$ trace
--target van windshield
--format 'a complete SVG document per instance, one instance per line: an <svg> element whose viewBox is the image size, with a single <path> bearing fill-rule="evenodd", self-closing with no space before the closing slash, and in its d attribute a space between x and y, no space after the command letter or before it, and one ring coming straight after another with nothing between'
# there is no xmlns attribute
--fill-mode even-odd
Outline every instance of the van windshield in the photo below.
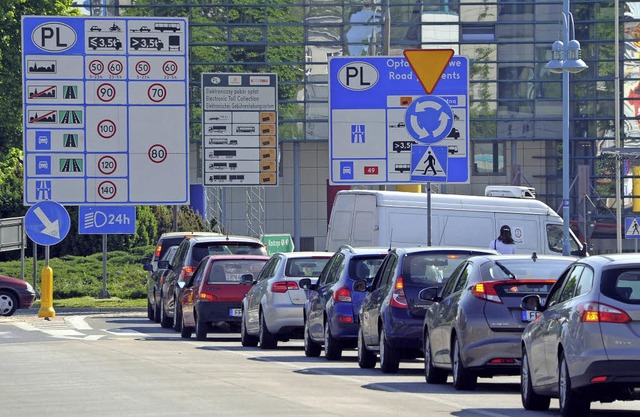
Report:
<svg viewBox="0 0 640 417"><path fill-rule="evenodd" d="M559 224L547 224L546 228L548 245L550 250L559 254L563 254L563 238L564 234L563 225ZM571 236L570 245L571 255L581 256L581 246L578 242L576 237L570 229L570 238Z"/></svg>

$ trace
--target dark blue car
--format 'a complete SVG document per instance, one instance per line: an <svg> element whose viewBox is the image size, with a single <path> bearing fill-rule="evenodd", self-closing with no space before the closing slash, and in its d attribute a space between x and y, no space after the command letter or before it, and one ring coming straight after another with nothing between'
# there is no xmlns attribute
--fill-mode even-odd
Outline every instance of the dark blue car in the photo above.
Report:
<svg viewBox="0 0 640 417"><path fill-rule="evenodd" d="M353 289L366 294L359 311L360 330L357 341L359 367L364 368L374 368L376 363L376 352L380 357L380 367L385 374L398 372L400 360L422 357L422 326L426 310L430 303L420 299L418 295L421 290L428 287L441 286L458 265L471 256L496 253L495 251L469 248L437 247L418 247L416 248L399 248L389 251L372 283L368 283L364 280L354 283Z"/></svg>
<svg viewBox="0 0 640 417"><path fill-rule="evenodd" d="M324 268L316 284L308 284L309 295L305 305L305 321L304 338L305 354L309 357L317 357L324 346L326 360L337 360L341 359L343 348L356 348L359 325L358 318L359 307L366 295L362 292L354 292L352 287L354 282L358 281L371 282L387 253L388 248L355 248L345 245L338 249Z"/></svg>

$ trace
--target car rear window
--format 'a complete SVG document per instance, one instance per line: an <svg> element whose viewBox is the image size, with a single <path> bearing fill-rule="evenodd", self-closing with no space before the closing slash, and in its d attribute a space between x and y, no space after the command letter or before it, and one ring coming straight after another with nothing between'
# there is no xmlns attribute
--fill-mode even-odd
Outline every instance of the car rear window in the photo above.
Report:
<svg viewBox="0 0 640 417"><path fill-rule="evenodd" d="M258 243L221 241L222 242L204 242L198 243L192 248L191 265L196 266L206 255L229 255L233 254L258 255L267 255L266 247Z"/></svg>
<svg viewBox="0 0 640 417"><path fill-rule="evenodd" d="M265 264L267 260L257 260L246 259L242 260L222 260L214 262L207 277L207 284L220 283L239 283L240 279L243 274L253 274L255 277Z"/></svg>
<svg viewBox="0 0 640 417"><path fill-rule="evenodd" d="M363 280L372 281L383 261L386 254L379 255L368 257L356 257L352 258L349 267L348 276L355 280Z"/></svg>
<svg viewBox="0 0 640 417"><path fill-rule="evenodd" d="M624 303L631 304L640 304L640 269L628 269L611 269L603 271L601 281L601 291L604 295Z"/></svg>
<svg viewBox="0 0 640 417"><path fill-rule="evenodd" d="M448 278L458 265L460 265L463 261L476 254L464 253L429 253L420 252L408 254L405 258L401 275L405 283L423 285L433 283L441 283Z"/></svg>
<svg viewBox="0 0 640 417"><path fill-rule="evenodd" d="M556 280L562 273L573 261L570 257L565 260L560 259L554 260L545 259L534 261L530 259L503 259L492 262L488 262L483 265L481 271L483 280L487 281L494 280L517 279L533 278L542 279L551 279Z"/></svg>
<svg viewBox="0 0 640 417"><path fill-rule="evenodd" d="M285 275L293 277L318 277L330 258L308 257L310 258L295 258L289 259L285 269Z"/></svg>
<svg viewBox="0 0 640 417"><path fill-rule="evenodd" d="M161 259L168 249L172 246L176 246L180 244L184 238L184 236L178 236L176 237L167 237L160 239L157 246L161 247L160 248L159 252L157 247L154 256L155 261Z"/></svg>

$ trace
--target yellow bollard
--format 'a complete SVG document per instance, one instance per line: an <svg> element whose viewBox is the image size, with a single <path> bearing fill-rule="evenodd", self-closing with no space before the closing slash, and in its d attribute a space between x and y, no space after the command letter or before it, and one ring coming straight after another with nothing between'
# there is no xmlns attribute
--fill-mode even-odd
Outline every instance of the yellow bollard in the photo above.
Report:
<svg viewBox="0 0 640 417"><path fill-rule="evenodd" d="M53 271L51 267L47 265L44 268L41 275L41 306L38 312L38 317L45 317L43 318L55 317L55 311L53 307Z"/></svg>

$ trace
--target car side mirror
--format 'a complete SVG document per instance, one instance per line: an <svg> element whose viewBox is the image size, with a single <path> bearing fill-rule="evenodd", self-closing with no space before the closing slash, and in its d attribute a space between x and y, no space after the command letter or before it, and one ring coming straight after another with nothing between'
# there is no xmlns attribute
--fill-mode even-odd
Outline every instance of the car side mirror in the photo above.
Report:
<svg viewBox="0 0 640 417"><path fill-rule="evenodd" d="M418 298L421 300L434 302L439 300L438 295L439 289L436 285L436 287L430 287L422 289L418 294Z"/></svg>
<svg viewBox="0 0 640 417"><path fill-rule="evenodd" d="M153 272L153 266L150 264L143 264L143 270L151 272Z"/></svg>
<svg viewBox="0 0 640 417"><path fill-rule="evenodd" d="M352 287L355 292L364 292L368 291L370 287L369 286L366 280L357 280L359 281L355 281Z"/></svg>
<svg viewBox="0 0 640 417"><path fill-rule="evenodd" d="M541 298L537 295L528 295L523 297L521 301L521 307L523 310L534 311L541 311L543 306Z"/></svg>
<svg viewBox="0 0 640 417"><path fill-rule="evenodd" d="M307 278L301 278L298 283L299 287L303 289L308 290L312 289L312 284L311 279Z"/></svg>
<svg viewBox="0 0 640 417"><path fill-rule="evenodd" d="M158 269L168 269L170 268L170 264L169 261L165 260L162 260L158 261Z"/></svg>
<svg viewBox="0 0 640 417"><path fill-rule="evenodd" d="M242 274L240 277L240 282L243 284L253 284L254 282L254 277L252 273L245 273L247 274Z"/></svg>
<svg viewBox="0 0 640 417"><path fill-rule="evenodd" d="M146 258L142 258L140 261L143 265L147 265L151 263L151 258L147 257Z"/></svg>

